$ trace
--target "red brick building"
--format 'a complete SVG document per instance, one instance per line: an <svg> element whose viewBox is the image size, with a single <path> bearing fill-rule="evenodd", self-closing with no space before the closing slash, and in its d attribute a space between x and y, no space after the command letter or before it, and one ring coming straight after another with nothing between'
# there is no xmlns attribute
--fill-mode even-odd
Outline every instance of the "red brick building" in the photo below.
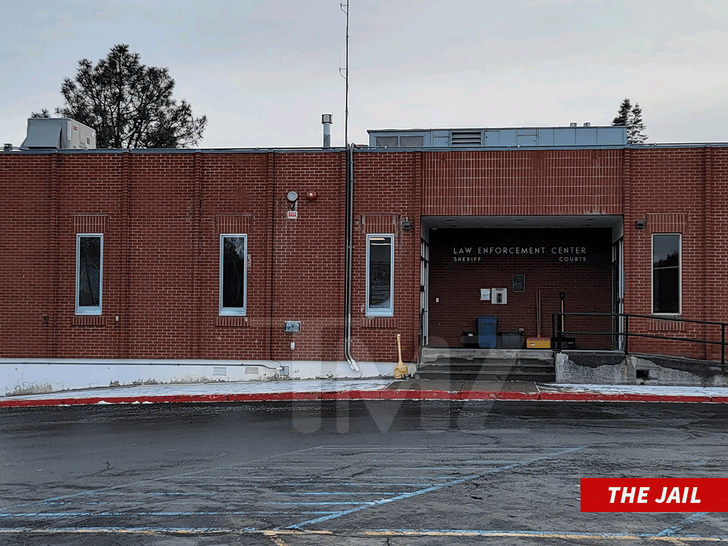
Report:
<svg viewBox="0 0 728 546"><path fill-rule="evenodd" d="M497 316L498 331L514 333L524 340L537 335L537 302L540 297L542 337L552 337L552 313L563 309L571 313L630 313L648 318L630 318L629 332L720 341L720 327L664 319L728 322L728 277L728 147L724 145L629 146L615 129L578 127L519 134L479 130L479 141L466 140L459 131L396 132L372 132L370 146L351 150L352 176L347 178L347 152L343 149L289 150L25 150L0 153L1 228L0 232L0 360L54 363L71 359L93 359L110 364L167 361L288 368L290 376L343 375L389 375L398 358L395 334L401 334L403 361L415 364L422 345L460 347L478 327L478 316ZM631 351L720 360L720 346L638 337L629 339ZM620 332L624 319L566 316L565 330ZM580 348L621 349L619 336L577 336ZM352 208L347 212L347 186L351 189ZM350 212L351 246L345 229ZM572 131L574 141L559 141Z"/></svg>

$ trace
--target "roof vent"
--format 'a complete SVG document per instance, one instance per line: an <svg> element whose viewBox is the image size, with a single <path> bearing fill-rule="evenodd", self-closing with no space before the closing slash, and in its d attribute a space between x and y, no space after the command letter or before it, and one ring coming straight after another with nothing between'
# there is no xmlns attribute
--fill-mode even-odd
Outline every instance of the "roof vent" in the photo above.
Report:
<svg viewBox="0 0 728 546"><path fill-rule="evenodd" d="M482 131L452 131L451 136L451 143L452 147L461 147L482 146Z"/></svg>
<svg viewBox="0 0 728 546"><path fill-rule="evenodd" d="M332 114L322 114L323 134L323 148L330 148L331 144L330 143L330 127L332 123Z"/></svg>

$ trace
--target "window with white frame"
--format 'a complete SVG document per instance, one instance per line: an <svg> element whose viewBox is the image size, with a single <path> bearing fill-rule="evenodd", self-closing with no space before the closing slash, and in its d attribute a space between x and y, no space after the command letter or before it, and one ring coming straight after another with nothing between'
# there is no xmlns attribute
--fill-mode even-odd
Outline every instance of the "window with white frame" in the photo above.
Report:
<svg viewBox="0 0 728 546"><path fill-rule="evenodd" d="M100 315L102 311L103 261L103 234L76 234L76 284L75 307L77 315Z"/></svg>
<svg viewBox="0 0 728 546"><path fill-rule="evenodd" d="M652 313L657 314L681 314L681 234L653 234L652 245Z"/></svg>
<svg viewBox="0 0 728 546"><path fill-rule="evenodd" d="M220 239L219 297L219 315L246 315L247 265L247 234L221 234Z"/></svg>
<svg viewBox="0 0 728 546"><path fill-rule="evenodd" d="M367 266L366 287L366 314L370 316L393 316L393 277L394 262L393 235L389 234L368 234L367 239Z"/></svg>

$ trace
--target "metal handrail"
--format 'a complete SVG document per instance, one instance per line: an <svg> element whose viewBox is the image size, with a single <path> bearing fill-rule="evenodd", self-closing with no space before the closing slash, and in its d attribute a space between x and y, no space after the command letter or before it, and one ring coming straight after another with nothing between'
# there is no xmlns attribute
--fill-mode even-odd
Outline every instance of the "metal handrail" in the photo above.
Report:
<svg viewBox="0 0 728 546"><path fill-rule="evenodd" d="M562 351L562 340L578 335L588 335L621 336L624 341L624 353L629 355L629 338L647 338L698 343L705 345L721 345L721 367L725 368L726 330L728 323L713 321L706 321L650 315L643 315L619 313L602 313L554 312L552 316L552 330L554 334L555 350ZM721 328L721 341L664 335L630 332L629 327L630 318L656 320L703 325L717 326ZM623 332L595 332L568 331L564 329L564 318L569 316L582 317L600 317L623 318Z"/></svg>

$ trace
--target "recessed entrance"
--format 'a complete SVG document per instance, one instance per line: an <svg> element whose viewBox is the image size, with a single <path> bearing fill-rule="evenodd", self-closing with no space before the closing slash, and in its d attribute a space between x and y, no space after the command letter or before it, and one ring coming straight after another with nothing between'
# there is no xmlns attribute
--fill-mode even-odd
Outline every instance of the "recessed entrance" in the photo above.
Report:
<svg viewBox="0 0 728 546"><path fill-rule="evenodd" d="M426 319L427 347L481 348L483 336L479 336L479 324L496 322L495 349L526 349L529 337L550 339L553 334L552 313L561 311L579 313L612 313L616 302L621 266L614 263L613 245L621 239L622 218L613 216L590 216L586 217L429 217L423 218L423 235L428 245L427 299L423 315ZM566 331L611 332L613 326L610 317L567 317ZM570 348L612 349L613 337L582 335L570 340Z"/></svg>

